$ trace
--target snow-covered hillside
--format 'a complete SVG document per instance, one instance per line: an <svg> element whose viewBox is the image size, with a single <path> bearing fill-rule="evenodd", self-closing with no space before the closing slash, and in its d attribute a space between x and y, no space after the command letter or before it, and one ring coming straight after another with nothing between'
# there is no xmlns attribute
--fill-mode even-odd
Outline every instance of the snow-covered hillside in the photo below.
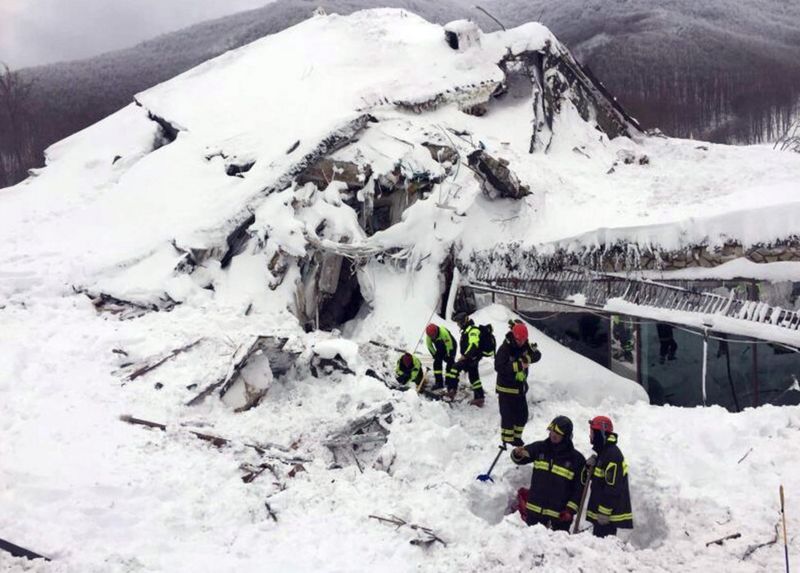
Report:
<svg viewBox="0 0 800 573"><path fill-rule="evenodd" d="M555 533L525 526L508 508L517 488L528 483L530 473L501 458L492 485L474 480L490 466L500 436L493 370L485 360L480 373L490 396L484 409L433 401L384 385L401 348L425 353L419 339L425 324L442 311L445 262L512 239L544 249L561 241L590 242L605 232L675 248L702 235L711 244L733 237L745 244L776 240L797 232L800 156L761 148L733 148L646 136L592 84L548 30L537 24L480 36L479 44L450 49L443 29L405 11L381 10L319 17L221 56L136 97L136 103L50 148L46 169L0 196L0 537L53 558L29 564L0 553L0 568L29 571L519 571L523 570L700 571L722 566L731 571L777 570L784 556L778 544L746 552L775 534L778 484L786 486L790 507L798 490L800 409L766 407L733 415L721 409L652 408L642 388L569 351L530 327L544 357L532 370L527 441L541 439L552 416L566 414L576 423L576 447L589 454L586 420L599 413L612 416L629 463L635 527L628 540ZM385 442L335 457L329 440L353 420L378 409L391 409ZM431 528L447 543L416 544L420 531L388 526L369 516L393 516ZM511 311L496 305L478 311L476 320L504 333ZM280 339L281 353L259 354L238 372L244 350ZM122 422L121 414L165 424L165 432ZM286 369L264 367L263 355L290 357ZM192 432L230 439L220 449ZM707 547L706 542L734 533L742 537ZM789 509L790 530L800 525ZM311 328L327 320L328 332Z"/></svg>

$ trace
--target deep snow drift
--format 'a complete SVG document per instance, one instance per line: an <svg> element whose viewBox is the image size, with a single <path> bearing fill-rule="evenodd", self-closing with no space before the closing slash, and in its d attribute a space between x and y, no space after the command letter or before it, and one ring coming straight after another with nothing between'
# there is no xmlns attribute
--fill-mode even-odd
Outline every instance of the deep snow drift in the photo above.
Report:
<svg viewBox="0 0 800 573"><path fill-rule="evenodd" d="M491 365L481 366L489 400L481 411L461 401L450 405L391 389L364 371L389 371L398 353L367 341L414 350L426 322L440 310L440 266L454 247L468 253L512 238L537 245L624 228L634 239L647 235L673 247L700 234L765 242L794 232L800 157L759 148L732 148L641 136L610 139L565 98L552 123L548 151L530 154L533 88L508 85L508 96L490 100L484 116L463 113L506 81L497 61L506 55L558 45L549 32L537 24L481 37L481 45L457 52L446 46L442 29L403 11L381 10L317 18L216 59L136 97L139 102L51 148L48 167L24 184L0 192L0 522L0 537L52 557L53 562L29 564L0 553L0 567L13 570L70 571L517 571L539 566L550 572L600 568L613 571L777 570L783 562L780 545L767 546L742 559L749 546L771 540L777 520L777 487L782 482L788 491L790 531L798 527L792 500L798 490L800 409L766 407L733 415L721 409L651 408L641 388L562 348L531 327L544 357L532 370L527 441L544 438L546 425L555 414L569 415L577 425L576 446L589 454L585 420L600 413L613 417L630 465L635 530L627 541L528 529L507 507L517 487L527 484L531 471L501 459L493 485L474 481L493 459L500 431ZM331 157L370 168L376 179L397 171L409 181L422 174L438 182L409 204L395 224L368 234L361 219L370 197L366 187L348 196L343 180L321 188L293 183L297 161L350 129L365 113L371 116ZM363 305L337 332L305 332L299 319L313 253L346 252L361 259L356 272ZM196 407L186 403L233 367L231 358L258 335L283 336L298 365L285 376L259 378L267 393L257 407L237 413L214 393ZM387 443L354 459L335 460L322 442L350 420L388 402L393 407ZM488 198L464 158L479 147L504 160L533 194L520 200ZM170 303L169 312L143 312L128 321L96 310L82 291L107 294L144 305ZM417 533L368 518L391 514L435 530L448 545L410 545ZM199 339L198 345L129 382L130 363L142 364ZM314 347L322 359L340 353L348 368L310 373ZM476 314L502 334L511 312L494 305ZM460 159L439 164L422 142L455 148ZM123 414L167 424L165 432L122 423ZM192 430L232 439L222 450L192 436ZM274 464L249 483L241 481L249 465ZM226 240L245 221L244 242L235 249ZM244 444L279 444L265 458ZM706 548L705 543L738 531L742 537ZM620 162L629 153L650 158L647 164ZM303 471L279 459L302 458Z"/></svg>

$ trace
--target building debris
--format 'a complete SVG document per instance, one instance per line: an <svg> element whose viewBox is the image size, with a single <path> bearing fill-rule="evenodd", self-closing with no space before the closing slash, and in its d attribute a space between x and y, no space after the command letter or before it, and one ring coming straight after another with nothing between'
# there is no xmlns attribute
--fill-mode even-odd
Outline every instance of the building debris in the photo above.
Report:
<svg viewBox="0 0 800 573"><path fill-rule="evenodd" d="M428 547L437 542L441 543L445 548L448 544L436 533L430 528L408 522L392 514L388 517L384 517L376 515L369 515L369 518L377 520L383 523L387 523L395 526L398 531L402 526L407 526L417 534L416 538L409 541L410 544L419 546Z"/></svg>
<svg viewBox="0 0 800 573"><path fill-rule="evenodd" d="M359 454L366 454L372 452L387 442L390 430L387 426L392 422L391 414L394 408L390 401L351 421L339 430L328 436L322 443L331 451L333 458L332 468L341 468L345 459L352 458L361 472L363 467L362 460L359 459Z"/></svg>

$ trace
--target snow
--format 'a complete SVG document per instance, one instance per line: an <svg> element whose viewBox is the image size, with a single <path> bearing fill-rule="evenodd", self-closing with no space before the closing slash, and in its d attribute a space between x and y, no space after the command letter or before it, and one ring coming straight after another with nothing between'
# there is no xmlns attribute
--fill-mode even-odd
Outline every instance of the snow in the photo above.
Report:
<svg viewBox="0 0 800 573"><path fill-rule="evenodd" d="M318 342L313 345L313 352L323 358L332 359L338 355L349 364L356 362L358 351L358 344L349 340L342 339L336 340L326 340Z"/></svg>
<svg viewBox="0 0 800 573"><path fill-rule="evenodd" d="M772 282L793 281L800 277L800 263L792 262L756 263L740 257L712 268L697 267L666 271L642 271L640 277L658 280L700 280L709 279L730 280L744 278L749 278Z"/></svg>
<svg viewBox="0 0 800 573"><path fill-rule="evenodd" d="M762 148L698 147L697 141L606 139L565 104L549 154L529 154L531 107L521 92L491 105L485 117L465 115L456 97L418 115L387 104L383 98L421 102L449 89L483 82L491 88L503 76L496 64L505 52L540 48L552 35L538 24L481 36L481 44L457 53L444 44L443 29L404 11L377 9L348 16L321 16L217 58L138 96L138 102L48 150L49 165L32 179L0 193L0 487L0 536L53 558L53 562L29 564L0 552L0 569L12 571L440 571L575 571L576 567L620 571L779 570L784 554L779 545L764 547L743 562L748 546L770 540L777 521L777 485L787 487L789 531L800 525L791 506L800 486L799 407L765 407L732 414L720 408L652 407L639 386L562 347L529 325L543 358L531 368L527 440L542 439L553 416L566 413L576 424L575 446L589 454L586 420L599 413L612 416L628 461L636 527L627 539L594 539L588 532L573 536L527 527L507 507L517 488L529 483L530 471L501 458L489 484L474 480L493 460L500 431L492 364L484 360L479 371L488 394L485 408L435 402L387 387L364 370L390 374L399 353L369 341L426 355L422 334L429 320L458 329L440 316L441 265L453 250L468 251L514 240L544 248L626 238L670 248L703 236L713 243L729 236L750 243L795 233L800 157ZM371 164L377 175L401 167L446 177L430 196L411 205L397 224L368 238L342 197L340 181L318 191L308 186L265 192L330 133L367 111L378 119L333 158ZM357 277L367 304L337 333L305 333L293 313L308 243L324 220L321 240L390 251L360 267ZM238 414L214 393L196 407L186 403L230 370L235 357L259 335L285 336L299 356L289 375L272 377L273 359L257 356L244 372L249 383L268 392L259 406ZM503 158L534 194L522 201L489 201L464 164L447 173L418 144L428 141L453 146L464 156L481 143L491 155ZM337 468L322 441L352 419L388 402L394 407L387 444L362 454L363 472L348 462ZM166 293L180 303L170 312L155 312L124 322L98 312L76 286L146 303ZM276 472L243 484L241 465L268 462L245 444L278 443L276 453L310 459L299 472L273 459ZM434 529L448 544L424 548L409 543L417 533L368 518L389 513ZM228 233L252 213L252 239L224 270L219 263ZM138 379L126 381L127 363L140 364L199 339L201 343ZM315 379L304 365L312 353L329 358L339 353L356 375L333 371ZM500 341L513 314L498 305L476 312L476 322L492 324ZM148 111L182 128L176 140L164 146ZM213 253L190 274L175 269L186 250ZM257 160L243 178L225 175L227 161ZM122 423L124 414L167 424L165 432ZM758 270L782 279L796 278L795 267L777 263ZM621 151L649 155L649 165L615 165ZM191 430L226 437L232 444L219 449L194 437ZM272 289L274 255L289 261L284 281ZM754 272L741 262L717 269L718 273ZM737 531L743 536L719 546L704 543Z"/></svg>

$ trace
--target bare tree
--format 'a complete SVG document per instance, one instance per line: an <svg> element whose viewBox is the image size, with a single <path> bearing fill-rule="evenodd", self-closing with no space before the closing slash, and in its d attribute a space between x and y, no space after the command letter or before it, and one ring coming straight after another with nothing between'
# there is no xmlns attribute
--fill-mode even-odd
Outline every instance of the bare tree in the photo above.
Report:
<svg viewBox="0 0 800 573"><path fill-rule="evenodd" d="M6 63L0 63L0 186L12 184L24 178L27 167L33 154L33 117L30 106L31 83L24 80L17 71L13 71Z"/></svg>

